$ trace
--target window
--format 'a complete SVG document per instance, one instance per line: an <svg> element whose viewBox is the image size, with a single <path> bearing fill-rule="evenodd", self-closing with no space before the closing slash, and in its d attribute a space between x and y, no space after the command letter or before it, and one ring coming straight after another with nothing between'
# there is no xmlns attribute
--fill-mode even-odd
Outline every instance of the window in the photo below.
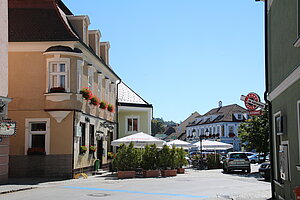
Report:
<svg viewBox="0 0 300 200"><path fill-rule="evenodd" d="M77 88L78 94L82 88L82 69L84 62L81 60L77 60Z"/></svg>
<svg viewBox="0 0 300 200"><path fill-rule="evenodd" d="M220 126L217 126L217 134L220 134Z"/></svg>
<svg viewBox="0 0 300 200"><path fill-rule="evenodd" d="M213 134L217 133L216 132L216 127L213 127Z"/></svg>
<svg viewBox="0 0 300 200"><path fill-rule="evenodd" d="M49 77L50 82L49 86L49 90L50 92L51 88L56 88L60 87L66 89L70 86L68 86L68 81L67 64L64 62L50 62Z"/></svg>
<svg viewBox="0 0 300 200"><path fill-rule="evenodd" d="M110 80L107 78L106 77L105 88L105 100L108 101L109 101L109 84Z"/></svg>
<svg viewBox="0 0 300 200"><path fill-rule="evenodd" d="M25 146L24 144L25 150L25 155L27 155L28 150L31 148L37 148L41 149L48 154L50 153L50 119L48 118L28 118L26 119L25 120Z"/></svg>
<svg viewBox="0 0 300 200"><path fill-rule="evenodd" d="M139 122L138 117L128 117L127 120L127 129L126 127L127 132L137 132L139 128L138 122L138 120Z"/></svg>
<svg viewBox="0 0 300 200"><path fill-rule="evenodd" d="M81 137L79 141L79 148L81 146L85 146L86 144L86 124L84 123L80 123L82 134L81 132Z"/></svg>
<svg viewBox="0 0 300 200"><path fill-rule="evenodd" d="M45 149L45 143L46 127L46 122L31 122L30 125L30 137L31 141L30 148L41 148Z"/></svg>
<svg viewBox="0 0 300 200"><path fill-rule="evenodd" d="M90 124L89 129L89 145L90 145L94 146L95 144L94 140L95 136L94 131L94 125Z"/></svg>
<svg viewBox="0 0 300 200"><path fill-rule="evenodd" d="M242 114L238 114L237 116L238 120L242 120L243 118L242 119Z"/></svg>
<svg viewBox="0 0 300 200"><path fill-rule="evenodd" d="M101 96L102 88L102 77L101 76L103 75L98 75L98 96L101 100L102 98L102 94Z"/></svg>
<svg viewBox="0 0 300 200"><path fill-rule="evenodd" d="M229 126L229 133L234 133L234 127L233 126Z"/></svg>
<svg viewBox="0 0 300 200"><path fill-rule="evenodd" d="M93 87L94 77L93 69L90 67L88 71L88 87L90 91L93 91Z"/></svg>

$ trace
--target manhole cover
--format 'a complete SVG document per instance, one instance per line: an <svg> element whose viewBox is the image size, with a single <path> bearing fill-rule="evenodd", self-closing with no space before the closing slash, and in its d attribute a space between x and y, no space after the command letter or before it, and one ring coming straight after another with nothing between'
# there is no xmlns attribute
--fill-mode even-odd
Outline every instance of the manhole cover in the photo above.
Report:
<svg viewBox="0 0 300 200"><path fill-rule="evenodd" d="M88 196L95 197L103 197L110 196L110 194L102 193L98 193L94 194L88 194Z"/></svg>

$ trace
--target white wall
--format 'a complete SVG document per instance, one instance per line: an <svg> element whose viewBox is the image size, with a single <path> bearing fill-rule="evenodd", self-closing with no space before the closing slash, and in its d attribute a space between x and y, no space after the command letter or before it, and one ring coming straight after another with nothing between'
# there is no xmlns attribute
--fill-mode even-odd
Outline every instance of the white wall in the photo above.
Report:
<svg viewBox="0 0 300 200"><path fill-rule="evenodd" d="M7 97L8 89L8 7L7 0L0 0L0 49L0 96L2 96Z"/></svg>

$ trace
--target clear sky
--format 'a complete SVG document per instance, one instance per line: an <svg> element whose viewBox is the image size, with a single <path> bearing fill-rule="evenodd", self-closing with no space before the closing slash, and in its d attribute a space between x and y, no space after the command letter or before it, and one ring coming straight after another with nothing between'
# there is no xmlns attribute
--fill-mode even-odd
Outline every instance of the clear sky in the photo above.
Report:
<svg viewBox="0 0 300 200"><path fill-rule="evenodd" d="M90 29L100 29L102 36L101 41L109 41L111 45L110 54L110 65L123 81L154 107L154 117L162 117L166 120L182 121L195 111L203 114L218 106L218 101L222 101L224 105L235 104L244 105L240 99L240 95L255 92L259 94L263 101L264 85L264 36L263 3L252 0L236 0L232 1L226 0L142 0L62 0L75 15L89 15L91 22Z"/></svg>

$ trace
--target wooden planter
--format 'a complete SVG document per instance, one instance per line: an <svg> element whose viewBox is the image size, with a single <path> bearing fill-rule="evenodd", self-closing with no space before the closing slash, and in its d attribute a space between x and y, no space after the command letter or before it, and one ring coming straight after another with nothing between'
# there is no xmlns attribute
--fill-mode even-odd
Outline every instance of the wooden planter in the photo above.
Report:
<svg viewBox="0 0 300 200"><path fill-rule="evenodd" d="M161 173L162 177L166 177L175 176L177 175L177 170L175 169L171 169L173 170L162 170Z"/></svg>
<svg viewBox="0 0 300 200"><path fill-rule="evenodd" d="M134 178L136 173L135 171L118 171L117 176L119 179Z"/></svg>
<svg viewBox="0 0 300 200"><path fill-rule="evenodd" d="M143 172L143 177L146 178L155 177L159 177L160 175L160 171L158 170L146 170L144 171Z"/></svg>
<svg viewBox="0 0 300 200"><path fill-rule="evenodd" d="M184 174L185 173L185 169L183 168L178 168L177 171L178 174Z"/></svg>

